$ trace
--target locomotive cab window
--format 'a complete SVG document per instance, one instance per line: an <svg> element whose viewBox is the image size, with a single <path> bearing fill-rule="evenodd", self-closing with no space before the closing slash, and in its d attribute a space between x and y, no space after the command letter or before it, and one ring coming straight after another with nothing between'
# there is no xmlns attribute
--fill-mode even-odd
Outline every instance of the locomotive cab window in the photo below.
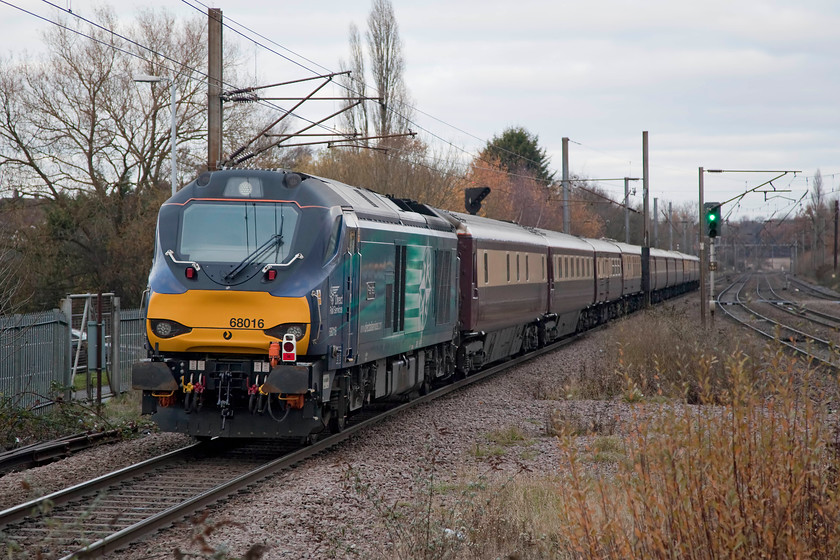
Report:
<svg viewBox="0 0 840 560"><path fill-rule="evenodd" d="M281 262L287 258L293 245L301 210L292 205L279 203L233 202L201 202L192 202L184 208L177 250L181 258L199 262L235 263L253 256L261 263Z"/></svg>
<svg viewBox="0 0 840 560"><path fill-rule="evenodd" d="M329 262L337 253L340 238L342 221L341 217L337 217L331 231L331 234L325 250L324 263Z"/></svg>

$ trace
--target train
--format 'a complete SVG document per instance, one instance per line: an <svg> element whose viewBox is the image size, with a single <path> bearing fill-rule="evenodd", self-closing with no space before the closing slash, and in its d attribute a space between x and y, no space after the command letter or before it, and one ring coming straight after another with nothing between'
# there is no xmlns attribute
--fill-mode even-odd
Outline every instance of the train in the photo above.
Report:
<svg viewBox="0 0 840 560"><path fill-rule="evenodd" d="M229 169L203 173L164 203L158 214L153 262L143 303L148 357L132 366L132 387L142 392L142 409L162 430L185 433L197 438L311 438L342 431L348 418L376 402L408 400L499 361L528 352L644 307L642 247L604 239L589 239L437 208L412 200L391 197L324 178L286 170ZM648 294L653 303L699 287L699 258L678 252L650 248Z"/></svg>

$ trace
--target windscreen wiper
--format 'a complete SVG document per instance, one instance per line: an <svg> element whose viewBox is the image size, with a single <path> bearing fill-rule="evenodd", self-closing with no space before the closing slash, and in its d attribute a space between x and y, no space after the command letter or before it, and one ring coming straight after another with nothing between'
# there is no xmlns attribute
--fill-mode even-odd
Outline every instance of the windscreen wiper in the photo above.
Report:
<svg viewBox="0 0 840 560"><path fill-rule="evenodd" d="M281 233L278 233L273 235L264 243L258 247L241 261L235 268L225 275L224 280L231 281L246 268L252 264L262 255L268 250L275 247L279 247L283 245L283 237Z"/></svg>

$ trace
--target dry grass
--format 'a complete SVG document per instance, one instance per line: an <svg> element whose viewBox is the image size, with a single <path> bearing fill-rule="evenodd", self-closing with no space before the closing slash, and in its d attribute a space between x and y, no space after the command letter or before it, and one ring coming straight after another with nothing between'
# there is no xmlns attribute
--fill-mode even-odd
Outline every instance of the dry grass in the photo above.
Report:
<svg viewBox="0 0 840 560"><path fill-rule="evenodd" d="M546 423L546 432L557 439L563 458L561 477L522 472L499 479L466 478L462 486L474 489L470 495L441 491L451 522L460 528L456 542L437 541L431 558L698 558L840 558L840 499L838 487L840 437L832 405L838 393L837 382L794 360L772 345L755 344L729 325L718 325L716 330L698 333L695 320L667 305L618 326L616 347L605 350L604 367L592 380L580 375L554 395L565 402L577 395L603 400L586 415L561 405ZM629 421L617 426L609 402L633 409ZM496 434L496 445L513 437ZM546 389L539 389L539 398L552 398Z"/></svg>
<svg viewBox="0 0 840 560"><path fill-rule="evenodd" d="M638 415L626 440L628 459L613 478L590 476L571 436L561 438L569 474L565 506L558 521L570 533L568 551L578 558L717 558L721 557L836 558L840 553L840 503L837 492L838 455L836 422L825 406L809 397L809 374L802 378L793 368L774 370L763 391L746 382L748 377L736 362L729 367L733 388L724 404L697 408L668 407L656 415Z"/></svg>

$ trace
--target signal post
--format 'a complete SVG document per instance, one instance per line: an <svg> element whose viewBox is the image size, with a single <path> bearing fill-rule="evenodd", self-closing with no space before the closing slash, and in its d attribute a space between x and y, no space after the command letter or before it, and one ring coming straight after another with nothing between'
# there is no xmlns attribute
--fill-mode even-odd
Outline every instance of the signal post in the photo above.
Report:
<svg viewBox="0 0 840 560"><path fill-rule="evenodd" d="M710 292L709 305L711 322L714 324L715 309L715 272L717 269L717 262L715 258L715 238L719 235L721 226L721 204L718 202L704 202L704 221L707 235L709 239L709 258Z"/></svg>

